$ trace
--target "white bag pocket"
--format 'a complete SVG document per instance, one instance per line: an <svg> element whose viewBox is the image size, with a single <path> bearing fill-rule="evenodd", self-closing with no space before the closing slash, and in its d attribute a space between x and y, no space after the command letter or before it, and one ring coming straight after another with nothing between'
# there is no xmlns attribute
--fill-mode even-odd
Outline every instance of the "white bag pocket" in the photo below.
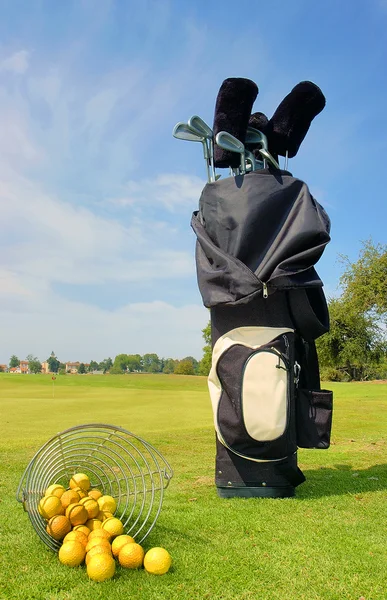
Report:
<svg viewBox="0 0 387 600"><path fill-rule="evenodd" d="M219 439L225 446L237 454L253 460L279 460L296 451L294 427L290 427L293 413L291 409L293 381L293 371L291 367L294 350L294 330L287 328L257 327L242 327L233 330L218 339L214 347L212 367L209 376L209 388L213 408L215 428Z"/></svg>

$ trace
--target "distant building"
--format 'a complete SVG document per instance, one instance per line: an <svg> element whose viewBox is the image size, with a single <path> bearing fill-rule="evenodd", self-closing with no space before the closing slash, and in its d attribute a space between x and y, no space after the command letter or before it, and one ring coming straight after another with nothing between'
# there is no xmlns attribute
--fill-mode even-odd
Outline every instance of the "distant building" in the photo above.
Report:
<svg viewBox="0 0 387 600"><path fill-rule="evenodd" d="M66 373L70 373L73 374L77 373L80 365L80 362L78 361L76 362L69 362L65 363L65 365Z"/></svg>
<svg viewBox="0 0 387 600"><path fill-rule="evenodd" d="M3 364L0 364L0 372L8 372L8 366Z"/></svg>
<svg viewBox="0 0 387 600"><path fill-rule="evenodd" d="M20 372L25 374L29 373L28 361L26 360L21 360L20 363L19 368L20 366Z"/></svg>
<svg viewBox="0 0 387 600"><path fill-rule="evenodd" d="M44 362L43 361L42 366L41 372L46 374L50 373L49 366L48 362Z"/></svg>

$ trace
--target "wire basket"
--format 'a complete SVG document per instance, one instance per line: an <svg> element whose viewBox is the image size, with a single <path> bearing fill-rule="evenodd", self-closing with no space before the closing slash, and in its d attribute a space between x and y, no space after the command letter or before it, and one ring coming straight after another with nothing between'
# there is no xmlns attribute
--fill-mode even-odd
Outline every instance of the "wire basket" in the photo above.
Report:
<svg viewBox="0 0 387 600"><path fill-rule="evenodd" d="M87 424L70 428L56 435L40 448L31 460L20 481L17 492L17 500L22 503L37 534L49 548L57 552L62 544L46 532L46 522L38 511L38 504L48 486L54 483L62 484L67 489L70 478L78 471L90 476L91 488L98 488L103 494L113 496L118 504L114 515L123 522L125 533L135 538L136 542L140 543L147 537L154 526L161 510L164 492L173 476L173 472L169 464L151 444L123 428L105 424Z"/></svg>

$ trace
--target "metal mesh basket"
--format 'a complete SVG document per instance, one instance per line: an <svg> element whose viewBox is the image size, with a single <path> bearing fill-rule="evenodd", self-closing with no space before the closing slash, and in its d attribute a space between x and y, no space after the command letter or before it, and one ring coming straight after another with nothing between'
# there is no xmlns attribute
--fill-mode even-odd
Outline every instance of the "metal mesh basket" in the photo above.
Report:
<svg viewBox="0 0 387 600"><path fill-rule="evenodd" d="M53 437L41 447L31 460L20 481L17 492L17 501L22 502L34 528L42 540L54 551L59 550L61 543L53 539L46 531L46 522L38 513L38 504L48 486L54 483L60 484L67 488L70 479L77 471L89 475L92 488L99 488L104 494L113 496L118 504L115 514L123 523L125 532L135 538L137 543L141 543L148 535L154 526L161 510L164 490L168 485L173 473L169 464L151 444L123 428L104 424L85 424L68 429Z"/></svg>

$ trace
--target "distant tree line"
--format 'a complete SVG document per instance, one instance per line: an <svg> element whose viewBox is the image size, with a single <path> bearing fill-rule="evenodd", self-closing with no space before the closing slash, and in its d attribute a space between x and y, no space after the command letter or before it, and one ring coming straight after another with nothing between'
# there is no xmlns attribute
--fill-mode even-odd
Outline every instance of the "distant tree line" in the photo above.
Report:
<svg viewBox="0 0 387 600"><path fill-rule="evenodd" d="M190 356L184 358L180 360L171 358L160 358L154 353L142 355L138 354L120 354L116 356L110 374L131 373L158 373L171 374L194 375L200 374L200 363L194 357Z"/></svg>
<svg viewBox="0 0 387 600"><path fill-rule="evenodd" d="M78 367L77 372L80 374L92 373L97 371L105 373L117 374L130 373L158 373L171 374L194 375L207 374L203 371L202 364L203 361L197 361L193 356L188 356L182 359L164 358L159 358L157 354L153 353L143 355L137 354L120 354L115 357L114 362L110 357L100 362L91 359L89 364L81 362ZM47 361L50 373L66 374L66 364L61 362L56 356L53 351ZM32 355L27 355L29 373L39 373L42 369L42 364L37 358ZM18 367L21 361L15 354L10 358L9 365L10 368Z"/></svg>

